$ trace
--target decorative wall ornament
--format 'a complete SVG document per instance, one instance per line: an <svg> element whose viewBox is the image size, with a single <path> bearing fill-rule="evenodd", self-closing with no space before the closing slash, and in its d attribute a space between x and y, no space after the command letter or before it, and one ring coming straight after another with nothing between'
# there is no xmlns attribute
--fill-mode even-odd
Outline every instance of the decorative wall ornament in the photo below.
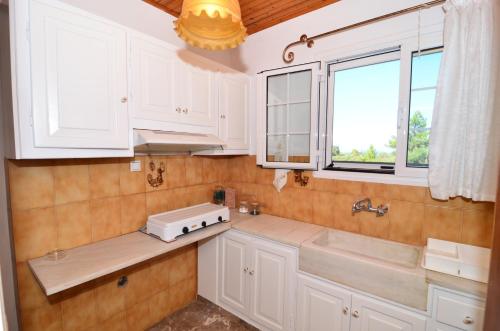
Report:
<svg viewBox="0 0 500 331"><path fill-rule="evenodd" d="M163 178L163 174L165 171L165 164L161 160L158 167L156 167L155 163L152 159L149 163L149 168L153 173L156 169L157 174L155 178L151 173L147 175L147 180L150 186L154 187L158 187L162 185L164 181Z"/></svg>

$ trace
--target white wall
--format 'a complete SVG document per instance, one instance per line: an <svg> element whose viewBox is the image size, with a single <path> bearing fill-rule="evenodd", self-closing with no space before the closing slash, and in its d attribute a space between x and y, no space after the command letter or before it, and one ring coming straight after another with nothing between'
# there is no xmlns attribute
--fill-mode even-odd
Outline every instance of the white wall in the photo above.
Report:
<svg viewBox="0 0 500 331"><path fill-rule="evenodd" d="M282 60L282 53L285 46L290 43L298 40L303 33L311 36L371 18L426 2L426 0L343 0L336 3L285 22L249 36L246 42L233 55L233 67L248 73L256 73L263 70L281 67L286 65ZM295 57L293 64L310 62L321 58L323 53L345 46L379 38L391 33L399 33L416 29L418 22L418 14L414 13L391 19L386 21L333 36L317 40L313 48L309 49L305 46L294 47ZM443 19L442 9L436 7L421 12L421 22L423 26L442 25Z"/></svg>
<svg viewBox="0 0 500 331"><path fill-rule="evenodd" d="M234 50L220 51L207 51L191 47L178 37L173 29L173 23L175 17L159 9L140 0L61 0L64 2L110 20L178 46L188 49L193 52L211 59L230 67L234 62L233 57Z"/></svg>

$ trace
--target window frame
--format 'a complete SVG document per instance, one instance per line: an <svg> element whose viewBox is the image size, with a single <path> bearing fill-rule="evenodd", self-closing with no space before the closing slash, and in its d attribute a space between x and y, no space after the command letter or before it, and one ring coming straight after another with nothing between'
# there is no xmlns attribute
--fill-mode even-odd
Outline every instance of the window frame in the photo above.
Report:
<svg viewBox="0 0 500 331"><path fill-rule="evenodd" d="M321 61L305 64L293 66L262 72L260 76L263 86L263 96L262 94L263 105L261 121L263 130L263 139L261 153L262 166L266 168L281 169L291 169L318 170L318 161L317 157L318 143L318 118L320 98L319 97L319 81ZM267 87L268 77L304 71L308 71L311 71L310 113L309 155L309 163L267 161L267 133L268 123L267 108L268 104L267 95Z"/></svg>
<svg viewBox="0 0 500 331"><path fill-rule="evenodd" d="M344 166L332 168L328 167L329 160L331 163L331 151L333 144L333 139L334 108L333 88L335 85L335 77L334 72L339 71L393 61L397 60L400 61L400 51L399 46L385 50L377 51L371 54L361 54L352 58L348 58L328 63L327 80L326 84L328 93L327 94L327 140L325 144L325 164L324 169L330 171L340 171L361 172L378 173L393 174L395 170L395 164L379 162L357 162L337 161ZM383 170L383 167L391 167L392 171ZM398 98L398 108L399 106L399 96Z"/></svg>
<svg viewBox="0 0 500 331"><path fill-rule="evenodd" d="M395 174L388 174L353 171L327 170L326 168L331 162L331 155L327 147L332 134L328 130L327 126L329 98L328 89L328 78L321 87L321 102L319 122L319 143L320 157L318 170L313 173L314 177L322 178L372 182L394 184L403 184L417 186L428 186L427 176L428 168L421 168L407 167L406 158L408 139L408 128L410 100L412 52L443 47L443 39L442 30L438 28L437 30L419 36L415 33L405 38L387 38L373 42L365 42L361 48L359 44L336 49L331 52L323 52L321 58L325 77L327 77L330 64L334 63L336 59L355 57L360 54L375 53L384 49L400 47L400 85L397 120L397 140L395 170Z"/></svg>

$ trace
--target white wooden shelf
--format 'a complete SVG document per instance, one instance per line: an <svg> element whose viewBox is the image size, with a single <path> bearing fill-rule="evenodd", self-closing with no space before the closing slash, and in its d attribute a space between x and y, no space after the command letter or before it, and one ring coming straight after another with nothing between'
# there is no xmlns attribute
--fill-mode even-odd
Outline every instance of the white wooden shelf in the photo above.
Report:
<svg viewBox="0 0 500 331"><path fill-rule="evenodd" d="M139 263L225 231L231 228L230 222L218 224L184 235L171 243L167 243L140 232L136 232L74 248L65 251L66 256L58 261L53 261L44 256L29 261L29 266L43 289L46 295L51 295Z"/></svg>

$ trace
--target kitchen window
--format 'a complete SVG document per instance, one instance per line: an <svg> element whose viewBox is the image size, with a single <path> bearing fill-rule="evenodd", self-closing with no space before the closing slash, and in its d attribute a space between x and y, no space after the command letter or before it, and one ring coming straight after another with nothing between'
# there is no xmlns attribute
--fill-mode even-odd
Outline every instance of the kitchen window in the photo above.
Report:
<svg viewBox="0 0 500 331"><path fill-rule="evenodd" d="M389 174L415 177L424 177L428 162L428 142L442 48L435 48L421 51L403 52L397 47L336 60L328 63L326 130L325 155L324 170Z"/></svg>

